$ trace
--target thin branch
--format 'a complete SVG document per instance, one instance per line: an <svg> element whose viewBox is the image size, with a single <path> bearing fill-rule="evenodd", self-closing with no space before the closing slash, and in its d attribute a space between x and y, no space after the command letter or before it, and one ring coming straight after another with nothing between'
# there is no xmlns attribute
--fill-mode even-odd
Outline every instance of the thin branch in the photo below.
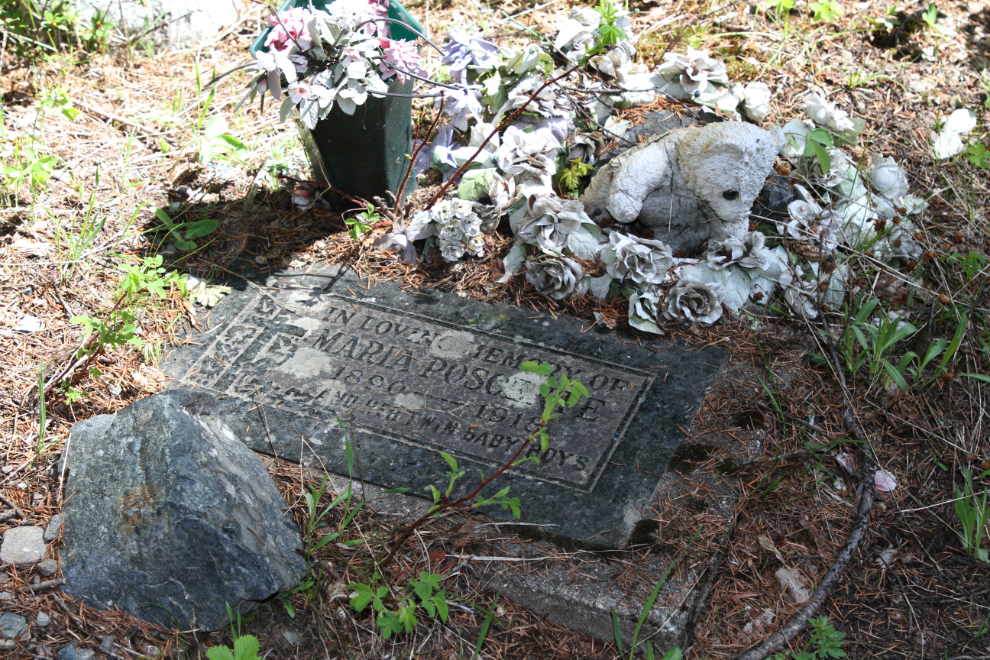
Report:
<svg viewBox="0 0 990 660"><path fill-rule="evenodd" d="M436 116L425 134L425 139L421 140L419 145L415 146L405 173L397 192L392 215L393 221L397 218L403 195L406 184L415 166L415 162L428 140L443 114L442 107L443 103L442 92L441 93L441 106L438 110Z"/></svg>
<svg viewBox="0 0 990 660"><path fill-rule="evenodd" d="M447 189L456 182L466 169L471 165L484 149L492 138L523 112L534 99L547 87L567 77L582 65L577 64L556 78L548 80L538 89L518 108L503 120L486 138L471 157L443 184L439 190L424 207L425 211L431 209L443 196Z"/></svg>
<svg viewBox="0 0 990 660"><path fill-rule="evenodd" d="M815 615L819 608L830 595L867 532L870 514L875 497L875 482L876 464L873 452L852 412L852 400L834 344L830 344L830 350L835 370L846 400L843 418L845 428L859 440L863 448L862 493L853 527L844 546L804 608L782 628L774 633L763 642L740 655L736 660L761 660L782 649L803 630L809 618Z"/></svg>
<svg viewBox="0 0 990 660"><path fill-rule="evenodd" d="M379 566L383 567L389 564L399 549L418 527L444 510L459 506L472 499L479 494L482 489L508 469L513 466L522 452L544 428L546 424L546 420L541 420L539 425L523 443L513 456L497 471L478 485L476 489L469 494L453 502L449 502L432 509L410 525L406 529L393 544L389 553Z"/></svg>

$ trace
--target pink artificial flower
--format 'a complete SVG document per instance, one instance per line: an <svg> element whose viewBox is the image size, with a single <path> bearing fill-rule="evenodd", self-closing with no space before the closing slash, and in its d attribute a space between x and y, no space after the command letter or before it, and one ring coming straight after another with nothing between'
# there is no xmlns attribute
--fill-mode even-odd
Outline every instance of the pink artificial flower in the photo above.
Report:
<svg viewBox="0 0 990 660"><path fill-rule="evenodd" d="M306 27L306 23L310 20L311 14L308 9L300 8L294 8L278 13L278 18L270 16L267 22L272 29L264 44L278 51L286 51L296 47L297 42L301 50L308 50L312 44L312 39Z"/></svg>
<svg viewBox="0 0 990 660"><path fill-rule="evenodd" d="M407 78L404 72L425 76L426 72L422 65L423 61L416 46L415 42L396 40L387 41L387 45L383 44L384 57L379 66L383 79L395 74L400 83L404 83Z"/></svg>
<svg viewBox="0 0 990 660"><path fill-rule="evenodd" d="M308 99L312 96L312 88L306 81L301 81L290 84L286 90L288 95L294 104L298 104L302 101Z"/></svg>

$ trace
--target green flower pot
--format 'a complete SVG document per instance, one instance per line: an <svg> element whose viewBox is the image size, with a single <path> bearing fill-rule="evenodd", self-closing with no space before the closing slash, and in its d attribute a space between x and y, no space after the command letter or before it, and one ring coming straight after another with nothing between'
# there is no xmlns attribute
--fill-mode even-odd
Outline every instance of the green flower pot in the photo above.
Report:
<svg viewBox="0 0 990 660"><path fill-rule="evenodd" d="M358 106L353 115L348 115L335 106L327 117L319 121L313 130L309 130L297 117L295 122L317 179L351 196L369 200L377 196L387 199L386 190L396 194L407 169L412 150L411 113L412 99L399 97L376 98L369 96L365 104ZM423 32L422 26L395 0L390 0L388 14L390 18L401 21L416 31ZM418 36L401 25L390 23L391 39L414 41ZM413 82L410 78L405 83L393 82L389 88L390 93L412 94ZM264 48L264 42L270 31L268 27L249 48L252 56ZM287 0L279 10L309 6L308 0ZM415 190L416 182L414 173L409 179L404 190L404 197ZM333 0L313 0L313 7L318 10L325 9ZM337 195L326 196L331 203L354 205Z"/></svg>

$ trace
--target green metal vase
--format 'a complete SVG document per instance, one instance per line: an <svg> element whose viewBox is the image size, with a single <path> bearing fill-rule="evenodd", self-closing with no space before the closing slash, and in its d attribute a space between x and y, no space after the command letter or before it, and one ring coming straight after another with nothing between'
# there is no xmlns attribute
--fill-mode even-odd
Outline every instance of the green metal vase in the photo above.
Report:
<svg viewBox="0 0 990 660"><path fill-rule="evenodd" d="M348 195L370 201L376 196L389 200L386 191L396 194L407 169L412 151L411 115L412 99L394 96L379 98L369 96L364 104L357 107L353 115L348 115L335 106L326 118L318 121L314 129L308 129L297 116L295 123L317 179ZM416 31L423 32L422 26L395 0L389 2L389 18L401 21ZM401 25L390 23L391 39L414 41L418 36ZM388 89L391 94L412 94L413 81L408 79L405 83L393 82ZM263 49L270 27L256 39L250 49L252 55ZM308 0L287 0L279 11L295 7L309 7ZM416 186L415 175L411 175L403 192L404 197L414 191ZM333 204L352 205L338 194L325 196ZM314 0L313 7L318 10L325 9L333 0Z"/></svg>

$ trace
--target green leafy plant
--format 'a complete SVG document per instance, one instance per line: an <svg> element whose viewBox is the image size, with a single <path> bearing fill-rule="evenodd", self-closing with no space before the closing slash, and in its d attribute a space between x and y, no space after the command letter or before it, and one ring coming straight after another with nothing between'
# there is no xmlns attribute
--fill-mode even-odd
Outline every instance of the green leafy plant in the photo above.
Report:
<svg viewBox="0 0 990 660"><path fill-rule="evenodd" d="M76 31L79 40L84 49L91 52L103 52L107 45L110 35L116 25L107 18L110 10L110 4L101 10L97 7L92 15L88 24L76 24Z"/></svg>
<svg viewBox="0 0 990 660"><path fill-rule="evenodd" d="M982 540L986 532L986 526L990 518L990 508L987 500L988 494L986 490L980 500L975 493L972 473L965 465L961 469L964 479L963 489L955 488L953 508L960 521L961 529L958 533L963 543L964 549L971 557L990 564L990 557L987 549L982 548ZM979 475L980 479L986 478L990 473L990 468Z"/></svg>
<svg viewBox="0 0 990 660"><path fill-rule="evenodd" d="M883 28L884 31L890 32L899 26L899 22L897 18L898 10L896 5L887 8L886 15L871 20L876 25Z"/></svg>
<svg viewBox="0 0 990 660"><path fill-rule="evenodd" d="M827 175L830 171L830 157L827 150L834 147L834 142L831 134L827 129L819 128L811 131L806 137L804 153L806 157L814 155L818 161L823 174Z"/></svg>
<svg viewBox="0 0 990 660"><path fill-rule="evenodd" d="M628 656L628 660L634 660L636 656L636 649L640 632L658 597L661 589L673 568L677 565L686 552L694 543L701 531L700 525L687 545L667 567L650 595L644 604L635 628ZM610 609L614 639L620 658L625 654L618 617L614 609ZM662 656L662 660L680 660L683 652L677 647L670 649ZM646 645L648 660L654 660L655 654L651 643Z"/></svg>
<svg viewBox="0 0 990 660"><path fill-rule="evenodd" d="M934 29L938 18L938 11L934 2L930 2L926 10L922 14L921 16L924 22L928 25L929 29Z"/></svg>
<svg viewBox="0 0 990 660"><path fill-rule="evenodd" d="M843 11L836 0L822 0L809 3L809 7L813 12L813 20L820 21L830 22L842 15Z"/></svg>
<svg viewBox="0 0 990 660"><path fill-rule="evenodd" d="M368 202L366 210L359 213L357 217L343 220L349 228L348 233L353 239L358 240L361 235L371 230L371 226L380 220L380 215L372 204Z"/></svg>
<svg viewBox="0 0 990 660"><path fill-rule="evenodd" d="M990 151L981 143L969 144L962 153L962 157L966 159L972 166L982 169L990 168Z"/></svg>
<svg viewBox="0 0 990 660"><path fill-rule="evenodd" d="M538 392L544 400L544 409L536 429L530 434L511 458L500 468L487 478L481 471L479 485L467 495L455 500L449 500L457 480L464 476L465 472L458 470L456 459L446 454L442 454L451 469L447 474L449 481L445 494L441 497L439 490L431 485L434 501L429 511L407 527L393 544L391 550L380 565L385 566L392 560L398 550L417 528L442 511L450 508L466 506L476 507L498 503L506 510L511 508L514 516L520 513L518 498L509 498L509 487L504 488L491 497L481 498L471 503L485 487L505 471L529 461L539 463L539 455L534 452L522 458L524 451L537 439L540 444L540 454L545 454L549 448L549 436L545 430L548 423L560 417L556 414L557 408L573 408L583 396L589 396L586 387L578 381L571 381L566 375L552 376L555 367L548 362L538 363L526 360L520 366L520 370L542 376L545 381L538 386Z"/></svg>
<svg viewBox="0 0 990 660"><path fill-rule="evenodd" d="M376 586L381 578L380 573L375 573L370 584L352 583L348 588L353 590L350 601L351 606L358 612L362 611L370 604L377 614L376 623L381 630L384 638L388 639L393 634L412 632L417 624L416 610L420 608L426 611L432 619L439 617L442 622L447 623L449 607L446 600L447 593L440 588L440 575L421 571L418 579L410 579L407 586L394 595L386 585Z"/></svg>
<svg viewBox="0 0 990 660"><path fill-rule="evenodd" d="M774 655L774 660L825 660L842 658L846 656L846 652L842 648L845 643L845 634L835 630L827 616L808 619L811 629L810 639L804 650L785 654L778 653Z"/></svg>
<svg viewBox="0 0 990 660"><path fill-rule="evenodd" d="M233 638L234 647L233 649L223 646L216 646L208 648L206 654L209 660L263 660L259 657L260 647L258 639L251 635L243 635Z"/></svg>
<svg viewBox="0 0 990 660"><path fill-rule="evenodd" d="M581 161L580 159L572 159L569 166L562 171L560 177L560 184L571 193L575 193L579 191L582 179L594 171L594 167Z"/></svg>
<svg viewBox="0 0 990 660"><path fill-rule="evenodd" d="M839 342L839 350L844 359L846 371L852 377L857 376L860 370L865 368L871 380L883 373L901 389L907 389L908 385L903 375L903 371L907 363L903 359L898 369L891 361L891 355L895 345L914 334L918 330L911 324L898 318L891 318L881 307L875 324L869 320L881 302L877 299L872 299L862 302L863 295L858 299L859 305L854 316L847 307L846 324Z"/></svg>
<svg viewBox="0 0 990 660"><path fill-rule="evenodd" d="M57 162L57 158L53 156L43 156L38 154L31 148L22 150L18 145L13 154L13 165L4 165L2 172L4 177L5 188L12 190L16 193L22 185L35 192L45 188Z"/></svg>
<svg viewBox="0 0 990 660"><path fill-rule="evenodd" d="M43 110L49 110L59 112L72 122L80 111L74 107L73 103L70 97L62 90L61 86L55 86L44 91L40 98L40 105Z"/></svg>
<svg viewBox="0 0 990 660"><path fill-rule="evenodd" d="M796 0L768 0L767 3L770 8L776 13L777 17L786 19L789 15L790 10L794 8L796 4Z"/></svg>
<svg viewBox="0 0 990 660"><path fill-rule="evenodd" d="M944 338L936 338L929 346L923 356L909 350L902 358L897 369L902 374L908 374L912 376L915 384L923 380L925 369L941 354L942 359L927 382L931 383L948 371L948 366L955 355L965 335L968 324L968 317L964 312L960 318L951 342Z"/></svg>
<svg viewBox="0 0 990 660"><path fill-rule="evenodd" d="M247 155L249 150L241 141L229 134L227 122L222 116L217 115L210 119L203 128L203 134L200 144L200 159L202 163L207 164L220 155L231 154L241 160Z"/></svg>
<svg viewBox="0 0 990 660"><path fill-rule="evenodd" d="M162 267L163 257L144 257L138 265L124 264L117 267L125 273L119 284L119 295L113 307L102 317L79 315L72 318L69 322L82 327L85 341L76 354L76 358L84 361L82 371L89 369L96 357L110 349L130 345L141 349L143 341L137 334L136 318L153 298L164 299L171 290L178 289L182 297L187 296L186 276L174 272L168 272ZM94 368L88 372L94 377L99 377L99 371ZM74 382L63 382L62 387L74 386Z"/></svg>
<svg viewBox="0 0 990 660"><path fill-rule="evenodd" d="M171 236L176 249L183 251L187 251L195 249L197 245L194 239L206 236L216 231L220 225L213 219L203 219L190 222L176 222L162 209L156 209L154 214L162 223L167 231L166 238ZM179 205L173 205L173 210Z"/></svg>
<svg viewBox="0 0 990 660"><path fill-rule="evenodd" d="M623 30L615 25L618 18L618 8L609 0L599 0L599 5L594 9L603 17L598 27L598 35L594 47L587 47L582 66L591 57L617 44L618 40L625 38L626 36Z"/></svg>

